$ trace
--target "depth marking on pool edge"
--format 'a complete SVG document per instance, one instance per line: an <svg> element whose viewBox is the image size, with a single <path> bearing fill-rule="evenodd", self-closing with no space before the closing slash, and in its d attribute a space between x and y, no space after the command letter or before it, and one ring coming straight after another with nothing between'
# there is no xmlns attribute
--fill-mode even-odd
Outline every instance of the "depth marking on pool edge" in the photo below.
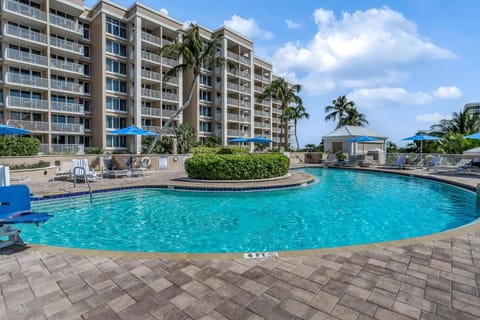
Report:
<svg viewBox="0 0 480 320"><path fill-rule="evenodd" d="M245 253L243 254L244 258L249 259L270 258L273 257L275 258L278 258L278 253L276 252L254 252L252 253Z"/></svg>

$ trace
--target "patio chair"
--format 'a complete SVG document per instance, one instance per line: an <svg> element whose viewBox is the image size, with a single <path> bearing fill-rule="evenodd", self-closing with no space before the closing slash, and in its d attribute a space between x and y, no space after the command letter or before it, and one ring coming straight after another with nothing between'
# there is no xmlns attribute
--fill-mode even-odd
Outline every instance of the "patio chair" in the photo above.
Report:
<svg viewBox="0 0 480 320"><path fill-rule="evenodd" d="M115 166L115 162L111 160L113 159L104 158L103 160L104 164L104 168L103 173L104 176L110 178L114 177L116 179L120 177L127 177L131 175L131 171L124 169L119 169Z"/></svg>
<svg viewBox="0 0 480 320"><path fill-rule="evenodd" d="M0 240L0 248L15 244L23 245L24 243L20 235L20 230L12 228L12 225L22 223L32 223L37 224L45 222L53 216L46 213L31 212L30 193L29 188L25 185L13 185L8 186L0 187L0 238L4 237L8 237L8 240Z"/></svg>
<svg viewBox="0 0 480 320"><path fill-rule="evenodd" d="M427 165L426 169L429 170L431 169L435 171L442 167L443 164L444 166L444 161L443 157L439 156L435 156L429 161L431 162Z"/></svg>
<svg viewBox="0 0 480 320"><path fill-rule="evenodd" d="M399 155L395 163L392 164L393 169L394 168L398 168L403 169L403 167L405 164L407 158L406 155Z"/></svg>
<svg viewBox="0 0 480 320"><path fill-rule="evenodd" d="M71 180L73 176L73 172L74 166L72 162L70 161L65 161L67 162L62 162L59 168L57 168L57 171L54 176L53 175L51 179L52 181L59 180Z"/></svg>
<svg viewBox="0 0 480 320"><path fill-rule="evenodd" d="M101 180L103 177L101 173L97 173L94 169L90 170L89 166L88 161L87 159L73 159L72 161L74 168L74 177L79 178L84 180L88 179L90 181L94 181Z"/></svg>

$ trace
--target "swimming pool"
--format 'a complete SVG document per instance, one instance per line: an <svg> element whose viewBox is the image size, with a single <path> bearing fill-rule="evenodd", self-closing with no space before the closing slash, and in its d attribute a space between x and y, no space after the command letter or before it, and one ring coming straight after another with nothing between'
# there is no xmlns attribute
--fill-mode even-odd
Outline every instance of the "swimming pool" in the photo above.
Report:
<svg viewBox="0 0 480 320"><path fill-rule="evenodd" d="M161 189L136 189L95 194L93 203L85 196L53 200L37 201L32 204L34 210L48 212L56 216L39 228L24 225L22 233L23 239L31 243L66 247L111 250L155 252L256 252L324 248L402 239L431 234L461 226L476 220L480 215L475 203L475 194L464 189L424 179L395 175L352 170L308 169L308 173L318 177L319 183L303 188L266 192L190 192Z"/></svg>

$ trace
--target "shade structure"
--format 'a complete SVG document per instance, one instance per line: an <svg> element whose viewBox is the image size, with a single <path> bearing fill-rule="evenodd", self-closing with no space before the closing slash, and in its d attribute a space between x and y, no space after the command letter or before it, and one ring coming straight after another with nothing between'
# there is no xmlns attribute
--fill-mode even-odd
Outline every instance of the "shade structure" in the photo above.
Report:
<svg viewBox="0 0 480 320"><path fill-rule="evenodd" d="M263 136L257 136L252 138L247 139L247 142L261 143L265 143L267 144L272 142L274 141Z"/></svg>
<svg viewBox="0 0 480 320"><path fill-rule="evenodd" d="M420 155L420 159L423 159L423 141L428 141L441 140L441 138L433 136L427 135L416 135L411 137L410 137L402 139L402 140L419 141L421 142L420 151L421 149Z"/></svg>
<svg viewBox="0 0 480 320"><path fill-rule="evenodd" d="M248 142L247 139L247 138L242 137L239 137L235 138L228 140L228 142L233 143L237 143Z"/></svg>
<svg viewBox="0 0 480 320"><path fill-rule="evenodd" d="M472 139L480 139L480 133L476 133L474 134L473 134L465 136L465 138Z"/></svg>
<svg viewBox="0 0 480 320"><path fill-rule="evenodd" d="M27 130L19 128L6 125L2 124L0 124L0 135L23 135L31 133L29 132L31 131Z"/></svg>
<svg viewBox="0 0 480 320"><path fill-rule="evenodd" d="M155 136L159 134L157 133L139 128L137 126L133 125L128 127L111 131L110 130L109 134L126 135L138 135Z"/></svg>
<svg viewBox="0 0 480 320"><path fill-rule="evenodd" d="M366 136L359 136L352 138L346 141L349 142L362 142L363 148L363 152L361 153L365 154L365 145L364 141L365 142L377 141L381 139L379 139L374 137Z"/></svg>

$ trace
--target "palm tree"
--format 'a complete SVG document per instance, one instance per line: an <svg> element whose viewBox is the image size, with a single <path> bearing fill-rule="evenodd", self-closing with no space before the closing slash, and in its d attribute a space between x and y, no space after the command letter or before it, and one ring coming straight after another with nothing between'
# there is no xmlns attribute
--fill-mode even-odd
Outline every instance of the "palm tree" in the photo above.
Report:
<svg viewBox="0 0 480 320"><path fill-rule="evenodd" d="M291 85L286 82L284 78L280 78L272 81L270 85L266 88L259 98L260 100L264 100L268 98L280 100L281 104L281 117L280 140L280 145L285 147L287 141L285 137L288 133L288 121L285 121L285 117L284 114L286 109L292 104L298 105L302 105L302 99L296 94L301 90L301 86L299 84ZM283 135L285 126L285 135Z"/></svg>
<svg viewBox="0 0 480 320"><path fill-rule="evenodd" d="M342 122L348 114L348 110L355 107L355 103L352 101L348 101L345 95L339 97L333 100L331 105L325 107L325 111L327 114L324 121L338 121L337 129L343 125Z"/></svg>
<svg viewBox="0 0 480 320"><path fill-rule="evenodd" d="M359 113L356 107L352 107L348 109L347 108L345 117L341 118L339 122L339 126L351 125L352 126L363 126L368 125L368 121L366 119L365 115L361 113Z"/></svg>
<svg viewBox="0 0 480 320"><path fill-rule="evenodd" d="M470 113L468 109L465 109L458 112L454 112L451 119L444 119L440 121L440 123L436 124L431 127L431 135L441 136L445 135L449 133L458 133L464 135L471 134L480 131L480 116L476 113Z"/></svg>
<svg viewBox="0 0 480 320"><path fill-rule="evenodd" d="M176 76L179 72L190 71L192 74L192 78L186 99L181 107L173 113L167 121L163 124L163 128L169 128L172 123L178 115L186 109L190 104L198 82L202 67L207 67L213 69L217 67L222 67L227 64L232 69L236 68L232 64L222 57L216 55L217 48L221 47L220 41L221 35L217 35L211 40L205 40L200 35L199 26L195 24L190 24L189 28L185 30L178 30L183 41L177 41L172 44L163 47L160 52L165 56L181 58L182 63L174 66L166 73L163 80L166 81L170 78ZM157 136L154 142L155 143L160 136ZM150 151L153 147L154 143L149 149Z"/></svg>
<svg viewBox="0 0 480 320"><path fill-rule="evenodd" d="M309 113L307 113L305 107L302 105L298 105L295 107L289 107L285 110L284 115L287 118L286 121L293 120L294 124L295 136L297 148L297 151L299 151L299 144L297 132L297 124L298 120L305 118L305 119L309 119Z"/></svg>

